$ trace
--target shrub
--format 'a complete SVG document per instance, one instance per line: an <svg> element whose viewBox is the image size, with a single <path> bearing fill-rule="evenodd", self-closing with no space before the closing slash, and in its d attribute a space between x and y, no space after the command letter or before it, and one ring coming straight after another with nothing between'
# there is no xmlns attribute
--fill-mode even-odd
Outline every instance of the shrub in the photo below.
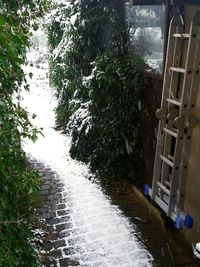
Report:
<svg viewBox="0 0 200 267"><path fill-rule="evenodd" d="M55 86L58 99L57 115L58 123L72 132L72 140L71 153L73 157L90 164L91 168L101 176L107 177L112 176L129 177L133 180L137 177L142 163L140 132L140 125L142 118L142 104L140 92L143 88L144 80L142 73L144 66L143 60L136 56L133 48L129 46L128 31L126 27L124 11L124 2L115 0L109 1L90 1L86 0L79 2L77 1L72 5L65 6L65 23L56 26L62 28L62 35L59 43L57 47L53 47L54 41L49 40L52 48L52 78ZM49 37L53 36L52 31L57 20L55 16L51 20L49 28ZM65 87L60 83L65 80ZM58 85L57 80L59 80L60 84Z"/></svg>

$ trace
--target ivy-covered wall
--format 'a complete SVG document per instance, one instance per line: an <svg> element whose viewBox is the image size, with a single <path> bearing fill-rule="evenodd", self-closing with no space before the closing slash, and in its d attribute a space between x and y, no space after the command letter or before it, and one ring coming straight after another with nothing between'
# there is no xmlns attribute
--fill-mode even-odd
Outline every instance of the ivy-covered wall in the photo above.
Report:
<svg viewBox="0 0 200 267"><path fill-rule="evenodd" d="M72 133L71 156L89 164L92 170L101 176L107 178L115 176L129 178L135 181L140 172L142 163L141 140L141 123L143 116L143 110L140 92L144 86L144 79L143 74L144 62L134 52L133 46L130 47L124 12L124 1L111 0L107 1L91 1L85 0L80 2L76 0L73 4L65 3L52 7L52 11L49 19L48 28L49 35L51 71L51 79L56 91L56 95L58 99L58 106L56 110L57 118L57 124Z"/></svg>
<svg viewBox="0 0 200 267"><path fill-rule="evenodd" d="M21 108L20 103L17 97L22 87L28 89L25 76L21 66L26 63L25 53L29 43L29 28L43 8L31 0L22 1L2 0L0 2L0 266L12 267L17 266L23 267L31 266L29 267L39 266L39 264L36 253L30 242L32 236L31 229L34 218L31 209L32 205L37 201L37 195L40 182L37 175L29 170L25 154L22 150L21 145L21 138L26 137L30 138L34 141L38 132L30 123L27 112Z"/></svg>

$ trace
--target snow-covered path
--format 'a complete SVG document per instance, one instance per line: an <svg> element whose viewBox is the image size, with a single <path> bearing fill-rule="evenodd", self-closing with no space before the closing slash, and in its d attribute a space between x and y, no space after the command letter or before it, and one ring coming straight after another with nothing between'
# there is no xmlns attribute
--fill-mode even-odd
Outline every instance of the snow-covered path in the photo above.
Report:
<svg viewBox="0 0 200 267"><path fill-rule="evenodd" d="M99 185L86 178L90 175L87 166L72 159L69 154L70 138L61 134L53 129L55 121L53 110L55 106L55 102L52 91L48 83L48 65L46 61L45 63L40 64L40 68L32 67L26 67L26 71L34 74L33 79L29 79L30 86L30 92L23 93L23 99L22 104L32 113L36 114L37 116L33 123L40 127L44 127L43 131L44 137L40 136L39 140L34 144L26 140L24 144L25 151L32 157L46 166L48 166L59 175L59 179L63 182L66 194L71 197L66 200L65 207L70 207L70 213L65 222L67 227L69 220L73 223L73 227L71 227L69 236L65 237L65 241L66 247L69 246L69 241L73 239L73 253L78 261L80 266L95 266L115 267L119 266L130 267L137 267L152 266L152 257L135 235L136 230L136 226L131 223L116 206L112 205L110 200L103 192ZM63 253L61 259L64 260L65 256ZM60 265L64 267L69 265ZM57 265L60 266L59 260Z"/></svg>
<svg viewBox="0 0 200 267"><path fill-rule="evenodd" d="M32 51L28 53L28 59L34 65L25 67L28 82L30 86L30 92L22 92L22 105L27 108L30 114L37 114L32 124L43 128L43 134L35 144L27 140L23 143L26 153L30 156L32 165L40 173L44 180L40 193L44 201L42 207L38 207L37 211L47 226L38 225L39 231L34 230L39 239L39 253L44 262L44 266L53 267L79 266L84 267L141 267L160 266L164 267L175 266L197 267L196 263L188 250L174 239L158 220L147 205L141 203L141 198L137 198L134 190L131 201L127 201L130 187L124 191L125 199L113 197L111 191L102 188L92 175L87 166L71 158L69 151L71 138L54 130L55 118L54 109L56 105L52 89L49 85L48 72L48 64L43 55L47 53L47 41L43 32L38 30L36 38L40 51ZM29 72L33 72L33 79L29 76ZM43 237L41 230L47 231ZM114 191L118 191L118 188L114 187ZM113 205L113 200L118 206Z"/></svg>

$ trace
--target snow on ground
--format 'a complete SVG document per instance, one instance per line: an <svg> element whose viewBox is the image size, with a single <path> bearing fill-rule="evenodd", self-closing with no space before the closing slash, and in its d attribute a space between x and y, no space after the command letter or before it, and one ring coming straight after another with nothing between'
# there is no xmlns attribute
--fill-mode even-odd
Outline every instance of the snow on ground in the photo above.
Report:
<svg viewBox="0 0 200 267"><path fill-rule="evenodd" d="M32 67L25 67L26 73L33 72L33 79L28 78L31 85L30 92L23 92L23 98L22 103L30 112L37 115L34 123L39 127L44 127L43 132L44 136L40 136L37 142L33 144L27 140L24 141L24 148L27 154L48 166L59 174L71 196L73 205L72 209L74 221L82 225L76 233L78 237L87 236L87 246L78 239L75 248L79 257L80 266L85 266L84 264L89 260L93 261L91 257L95 257L95 261L102 263L100 266L113 267L121 266L128 267L143 267L152 266L153 258L136 236L136 226L131 223L116 206L112 205L108 197L105 196L99 185L86 178L91 175L87 166L71 158L69 152L70 142L71 140L69 136L65 136L54 130L55 118L53 110L56 104L52 90L49 86L48 79L48 63L40 63L40 68ZM91 259L87 259L90 253Z"/></svg>

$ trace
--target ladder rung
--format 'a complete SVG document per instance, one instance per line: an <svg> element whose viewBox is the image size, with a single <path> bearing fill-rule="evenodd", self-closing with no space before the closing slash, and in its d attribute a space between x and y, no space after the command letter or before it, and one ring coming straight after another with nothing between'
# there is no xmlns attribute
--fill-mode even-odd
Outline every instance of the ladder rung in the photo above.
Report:
<svg viewBox="0 0 200 267"><path fill-rule="evenodd" d="M173 131L166 128L163 128L164 132L165 132L176 138L177 137L177 133L176 133Z"/></svg>
<svg viewBox="0 0 200 267"><path fill-rule="evenodd" d="M190 36L190 34L180 33L176 33L172 35L172 37L177 38L189 38Z"/></svg>
<svg viewBox="0 0 200 267"><path fill-rule="evenodd" d="M165 181L165 183L169 188L170 186L170 182L169 181Z"/></svg>
<svg viewBox="0 0 200 267"><path fill-rule="evenodd" d="M184 68L170 67L169 70L176 72L185 73L185 69Z"/></svg>
<svg viewBox="0 0 200 267"><path fill-rule="evenodd" d="M162 198L164 199L159 198L161 197L155 196L154 200L167 214L168 210L168 203L167 205L168 201L168 198L165 194Z"/></svg>
<svg viewBox="0 0 200 267"><path fill-rule="evenodd" d="M175 104L173 105L181 106L181 102L177 99L175 99L167 98L168 103Z"/></svg>
<svg viewBox="0 0 200 267"><path fill-rule="evenodd" d="M157 182L158 187L168 195L170 194L170 191L164 186L159 182Z"/></svg>
<svg viewBox="0 0 200 267"><path fill-rule="evenodd" d="M161 160L162 160L167 164L172 167L174 166L174 163L168 159L161 155L160 156Z"/></svg>
<svg viewBox="0 0 200 267"><path fill-rule="evenodd" d="M174 157L170 155L168 155L169 160L170 160L174 161Z"/></svg>

